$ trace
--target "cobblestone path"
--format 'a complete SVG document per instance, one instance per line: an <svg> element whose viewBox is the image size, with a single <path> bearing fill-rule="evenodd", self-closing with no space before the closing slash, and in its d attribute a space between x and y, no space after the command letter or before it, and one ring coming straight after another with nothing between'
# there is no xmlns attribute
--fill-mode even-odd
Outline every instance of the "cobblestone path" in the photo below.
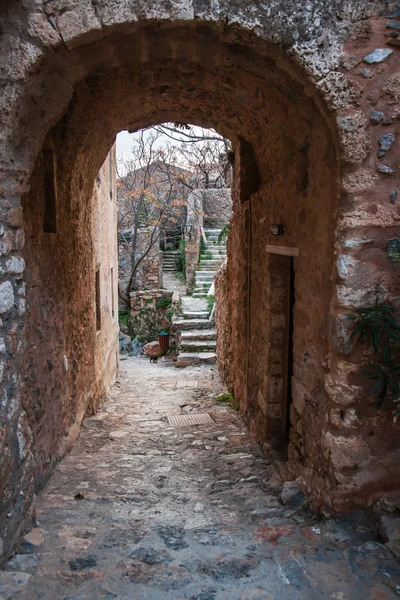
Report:
<svg viewBox="0 0 400 600"><path fill-rule="evenodd" d="M216 371L207 365L180 370L162 363L152 364L141 358L122 361L122 374L102 412L85 420L81 436L71 453L59 464L47 487L38 498L37 513L38 527L33 529L0 577L0 598L71 600L297 600L329 599L336 600L383 600L398 598L400 587L400 572L393 555L379 540L375 519L363 511L337 520L320 520L301 506L301 494L287 485L281 500L282 483L276 469L251 440L237 413L227 406L215 404L213 397L219 386ZM167 416L207 412L212 416L213 424L178 427L168 425Z"/></svg>

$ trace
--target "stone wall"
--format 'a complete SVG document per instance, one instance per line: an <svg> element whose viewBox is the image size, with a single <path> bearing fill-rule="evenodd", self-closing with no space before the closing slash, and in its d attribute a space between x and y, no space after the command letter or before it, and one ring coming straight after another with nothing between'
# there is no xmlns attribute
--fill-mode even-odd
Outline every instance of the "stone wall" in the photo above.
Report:
<svg viewBox="0 0 400 600"><path fill-rule="evenodd" d="M134 289L147 290L158 288L162 288L163 283L162 276L162 254L158 240L149 250L151 243L151 238L153 234L153 228L140 228L137 233L137 241L135 254L136 260L144 255L146 256L141 261L136 272ZM120 284L124 290L131 275L131 249L129 246L131 239L131 234L126 232L123 240L121 234L119 235L118 254L119 267L118 276Z"/></svg>
<svg viewBox="0 0 400 600"><path fill-rule="evenodd" d="M82 206L65 196L62 189L57 186L56 233L43 232L44 210L43 200L44 168L42 156L38 158L31 182L30 192L23 199L24 220L26 239L24 251L28 275L26 279L27 315L25 350L22 360L24 376L20 390L26 426L32 437L31 454L33 461L30 474L36 492L51 473L52 467L71 447L79 434L80 424L85 415L96 411L100 402L115 379L119 361L118 334L116 223L115 150L113 146L97 176L88 205ZM62 154L58 149L58 140L54 138L54 151L59 174L62 169Z"/></svg>
<svg viewBox="0 0 400 600"><path fill-rule="evenodd" d="M187 216L185 234L186 273L185 271L186 283L186 289L189 294L194 287L195 277L195 271L198 265L200 246L202 234L203 222L203 197L198 189L189 195L187 201Z"/></svg>
<svg viewBox="0 0 400 600"><path fill-rule="evenodd" d="M230 307L229 297L230 291L227 273L227 265L223 264L219 269L214 277L215 289L215 318L218 335L217 336L217 347L218 367L224 383L228 389L232 389L232 380L233 380L231 368L232 362L232 348L231 333L232 317L230 313Z"/></svg>
<svg viewBox="0 0 400 600"><path fill-rule="evenodd" d="M232 212L232 201L230 188L211 188L207 189L199 189L197 193L201 194L204 217L204 226L213 228L222 226L230 220Z"/></svg>
<svg viewBox="0 0 400 600"><path fill-rule="evenodd" d="M293 476L300 476L317 505L334 512L365 504L399 491L398 425L393 423L393 410L390 402L378 414L368 397L369 384L358 370L366 359L361 350L351 352L346 312L373 302L377 294L396 302L400 292L398 273L385 252L386 241L398 234L398 148L399 50L387 22L396 5L375 0L311 0L302 12L293 0L271 0L266 9L262 3L150 2L100 0L95 5L79 0L44 3L12 0L0 10L2 21L0 127L1 265L0 296L2 375L0 533L6 554L28 515L33 486L59 453L93 397L91 390L95 359L95 272L93 226L93 183L119 131L172 120L213 127L232 141L234 151L233 208L228 265L232 350L232 386L256 438L267 440L265 408L269 401L271 312L275 285L269 274L269 246L279 245L300 250L294 261L295 281L292 431L288 463ZM286 232L278 239L269 232L272 224L285 224ZM381 138L388 133L397 136L390 150ZM57 235L50 232L54 225L54 202L57 207ZM375 49L393 52L381 61ZM56 173L57 198L51 185L51 173ZM44 236L42 212L46 200L46 232ZM40 173L45 165L46 193ZM25 320L24 293L30 315Z"/></svg>

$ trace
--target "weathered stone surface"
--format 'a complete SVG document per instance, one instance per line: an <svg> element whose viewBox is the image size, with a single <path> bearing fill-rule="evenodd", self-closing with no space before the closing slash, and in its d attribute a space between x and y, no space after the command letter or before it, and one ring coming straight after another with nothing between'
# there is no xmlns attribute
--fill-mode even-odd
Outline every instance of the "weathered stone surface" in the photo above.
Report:
<svg viewBox="0 0 400 600"><path fill-rule="evenodd" d="M283 504L291 508L298 508L304 503L305 497L303 492L298 482L296 481L290 481L283 484L282 490L280 495L280 499Z"/></svg>
<svg viewBox="0 0 400 600"><path fill-rule="evenodd" d="M370 171L366 169L360 169L354 173L350 173L344 177L342 186L344 191L350 194L359 193L370 190L377 186L379 183L379 178L376 173Z"/></svg>
<svg viewBox="0 0 400 600"><path fill-rule="evenodd" d="M381 163L378 163L377 166L377 170L382 173L386 175L390 175L394 173L393 169L389 166Z"/></svg>
<svg viewBox="0 0 400 600"><path fill-rule="evenodd" d="M73 451L56 468L46 488L37 498L37 517L46 533L44 542L18 561L32 576L17 600L89 597L98 600L112 596L153 600L164 599L211 600L219 597L231 600L294 600L309 600L322 595L335 599L338 579L344 597L353 600L365 600L371 589L382 581L382 570L390 574L394 586L400 581L395 559L385 547L377 542L377 527L373 513L360 511L335 519L318 518L302 505L304 497L295 481L283 484L274 465L274 452L264 456L236 412L227 407L221 413L211 398L221 390L218 378L210 367L188 367L188 371L172 369L164 364L151 365L143 358L128 358L107 403L99 413L85 420L85 427ZM182 405L198 411L199 405L212 414L212 425L179 428L165 427L165 416L183 413ZM196 380L197 386L190 388L176 384ZM109 430L122 434L110 440ZM75 499L79 489L84 497L79 502Z"/></svg>
<svg viewBox="0 0 400 600"><path fill-rule="evenodd" d="M7 273L18 274L24 273L23 272L25 268L25 262L23 258L19 258L15 256L12 257L7 261L5 265L5 269Z"/></svg>
<svg viewBox="0 0 400 600"><path fill-rule="evenodd" d="M339 380L335 380L330 377L326 378L325 386L326 390L334 402L342 406L347 406L356 402L361 398L363 393L363 389L359 386L344 384Z"/></svg>
<svg viewBox="0 0 400 600"><path fill-rule="evenodd" d="M388 77L387 82L383 89L384 95L387 99L388 104L397 104L400 100L400 72L395 74Z"/></svg>
<svg viewBox="0 0 400 600"><path fill-rule="evenodd" d="M379 63L383 61L389 56L393 53L393 50L385 48L386 49L378 49L380 48L376 49L371 53L363 58L364 62L368 63L369 64Z"/></svg>
<svg viewBox="0 0 400 600"><path fill-rule="evenodd" d="M381 156L382 156L391 149L395 141L395 134L391 133L389 133L382 136L379 140L379 144L381 151Z"/></svg>
<svg viewBox="0 0 400 600"><path fill-rule="evenodd" d="M334 427L339 428L345 427L343 428L357 429L360 424L360 420L357 415L356 410L352 408L346 410L342 410L338 408L331 410L330 415L330 420Z"/></svg>
<svg viewBox="0 0 400 600"><path fill-rule="evenodd" d="M400 557L400 517L382 516L380 520L380 532L385 542L386 547L397 557Z"/></svg>
<svg viewBox="0 0 400 600"><path fill-rule="evenodd" d="M359 467L367 463L371 456L371 451L365 441L356 436L350 437L337 436L333 435L329 432L327 432L324 437L324 443L326 448L330 454L334 467L338 469Z"/></svg>
<svg viewBox="0 0 400 600"><path fill-rule="evenodd" d="M378 124L385 118L385 114L381 111L377 111L376 109L372 109L370 115L370 119L373 123Z"/></svg>
<svg viewBox="0 0 400 600"><path fill-rule="evenodd" d="M11 600L15 598L22 592L25 590L29 582L31 575L27 573L23 572L12 572L0 571L0 597L4 600Z"/></svg>
<svg viewBox="0 0 400 600"><path fill-rule="evenodd" d="M8 281L0 284L0 314L4 313L12 308L14 304L14 293L12 284Z"/></svg>
<svg viewBox="0 0 400 600"><path fill-rule="evenodd" d="M357 111L348 116L338 118L338 125L342 143L343 159L350 163L357 163L362 161L366 156L370 148L370 140L367 131L367 121L365 115L361 111Z"/></svg>

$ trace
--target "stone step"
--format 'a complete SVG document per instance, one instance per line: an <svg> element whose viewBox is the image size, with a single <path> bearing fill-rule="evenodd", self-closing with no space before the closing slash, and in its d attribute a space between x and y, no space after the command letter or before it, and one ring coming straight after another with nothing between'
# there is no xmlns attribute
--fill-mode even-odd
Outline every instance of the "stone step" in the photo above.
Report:
<svg viewBox="0 0 400 600"><path fill-rule="evenodd" d="M193 294L198 293L204 293L208 294L208 293L210 289L211 285L207 283L206 285L201 285L201 284L193 290Z"/></svg>
<svg viewBox="0 0 400 600"><path fill-rule="evenodd" d="M217 266L224 262L218 259L200 259L199 264L199 266Z"/></svg>
<svg viewBox="0 0 400 600"><path fill-rule="evenodd" d="M194 339L203 340L216 340L216 330L214 329L203 330L199 329L192 329L194 330L183 331L181 334L181 340L196 340Z"/></svg>
<svg viewBox="0 0 400 600"><path fill-rule="evenodd" d="M214 340L194 340L190 341L181 341L181 348L182 352L215 352L217 342Z"/></svg>
<svg viewBox="0 0 400 600"><path fill-rule="evenodd" d="M196 298L206 298L208 294L207 295L207 291L202 292L198 292L194 291L192 294L193 297Z"/></svg>
<svg viewBox="0 0 400 600"><path fill-rule="evenodd" d="M207 317L207 319L178 319L173 321L173 324L177 326L181 331L196 330L209 330L211 324Z"/></svg>
<svg viewBox="0 0 400 600"><path fill-rule="evenodd" d="M207 311L183 311L183 314L184 318L189 319L195 319L208 318L209 313L208 309Z"/></svg>
<svg viewBox="0 0 400 600"><path fill-rule="evenodd" d="M183 368L190 365L206 363L211 364L216 364L216 354L213 352L205 352L193 353L185 352L179 354L177 359L176 366L177 367Z"/></svg>

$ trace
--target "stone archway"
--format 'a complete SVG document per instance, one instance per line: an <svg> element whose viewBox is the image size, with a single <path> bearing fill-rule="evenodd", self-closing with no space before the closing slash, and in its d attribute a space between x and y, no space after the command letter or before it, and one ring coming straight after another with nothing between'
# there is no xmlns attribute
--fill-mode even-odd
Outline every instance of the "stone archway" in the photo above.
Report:
<svg viewBox="0 0 400 600"><path fill-rule="evenodd" d="M96 10L78 2L72 8L23 9L17 2L7 14L11 40L20 40L9 65L10 84L5 90L4 122L9 124L5 138L4 188L9 197L4 209L9 232L25 230L29 238L23 251L21 240L10 252L25 254L28 276L27 312L33 316L42 296L51 256L53 272L59 274L59 289L74 288L69 299L52 289L54 312L48 311L48 325L58 314L61 333L57 341L50 326L32 355L31 374L39 380L43 396L54 394L42 372L50 344L55 355L73 354L80 397L60 402L60 411L49 420L45 411L35 423L27 382L21 382L23 348L29 353L34 329L19 330L25 309L14 301L14 292L21 283L16 271L9 270L2 287L8 335L7 349L14 360L6 374L10 402L18 390L25 404L9 411L10 426L6 435L10 451L5 476L9 499L4 505L5 513L21 487L27 499L2 530L15 533L30 505L33 477L45 477L54 461L64 452L71 434L90 405L94 409L102 388L91 385L96 375L88 359L93 348L94 276L87 239L93 181L118 131L124 128L134 130L160 121L175 120L213 127L232 140L235 150L234 214L229 253L227 308L230 322L231 382L255 436L266 442L271 422L279 418L275 390L281 386L279 369L282 359L273 353L271 331L277 340L284 324L279 313L279 285L270 266L273 254L267 247L281 246L299 250L294 262L295 286L293 353L293 406L289 465L293 473L301 477L318 504L340 510L355 503L364 504L378 494L382 479L378 473L366 478L363 469L377 450L365 442L374 416L370 410L348 429L333 417L339 406L355 402L360 391L353 361L346 362L346 332L341 330L343 304L358 305L347 296L360 285L358 279L335 268L334 246L351 249L349 228L358 228L358 235L391 219L387 208L378 222L355 215L345 206L350 197L378 187L380 180L367 163L369 150L362 84L339 69L337 57L351 35L366 47L371 39L356 32L369 15L375 29L375 5L339 9L349 29L344 33L316 1L311 17L303 14L294 22L284 1L276 8L288 16L287 25L257 9L251 15L234 8L228 15L176 3L169 12L162 8L124 6L117 10L104 3ZM50 253L37 226L43 204L41 185L41 148L50 134L56 156L59 218L58 251ZM271 224L285 224L282 243L270 233ZM381 281L375 267L366 265L372 287ZM62 361L55 361L53 377L62 376ZM29 41L18 37L22 23L29 33ZM17 203L23 194L24 223ZM388 436L388 448L393 451L393 437ZM335 288L340 276L346 283ZM32 428L37 442L32 446Z"/></svg>

